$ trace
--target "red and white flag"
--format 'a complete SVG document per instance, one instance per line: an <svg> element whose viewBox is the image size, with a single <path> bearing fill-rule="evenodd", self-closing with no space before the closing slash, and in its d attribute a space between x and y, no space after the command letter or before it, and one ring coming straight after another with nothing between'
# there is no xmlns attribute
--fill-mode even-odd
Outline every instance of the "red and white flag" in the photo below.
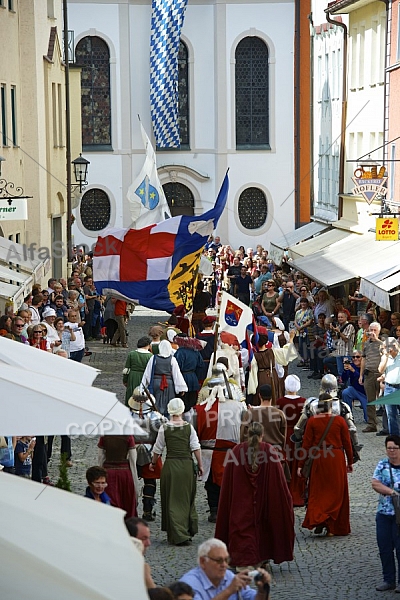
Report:
<svg viewBox="0 0 400 600"><path fill-rule="evenodd" d="M237 338L240 344L246 339L246 328L252 324L253 314L252 310L246 305L231 295L224 291L221 298L219 322L219 331L226 331L234 334Z"/></svg>

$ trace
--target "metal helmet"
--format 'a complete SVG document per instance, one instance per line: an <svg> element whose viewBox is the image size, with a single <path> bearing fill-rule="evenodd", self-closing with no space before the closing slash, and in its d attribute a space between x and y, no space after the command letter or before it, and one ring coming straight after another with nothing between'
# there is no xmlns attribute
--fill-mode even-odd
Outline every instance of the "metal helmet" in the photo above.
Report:
<svg viewBox="0 0 400 600"><path fill-rule="evenodd" d="M333 398L337 395L338 385L336 377L332 374L326 374L321 380L321 384L320 393L324 393L325 392L331 394Z"/></svg>
<svg viewBox="0 0 400 600"><path fill-rule="evenodd" d="M148 397L140 386L138 386L133 390L132 395L132 397L135 401L144 403L145 402L148 400Z"/></svg>
<svg viewBox="0 0 400 600"><path fill-rule="evenodd" d="M218 363L218 362L213 366L212 371L212 376L207 383L208 387L212 388L217 386L220 385L225 385L225 380L224 373L226 372L226 368L224 364L222 363Z"/></svg>

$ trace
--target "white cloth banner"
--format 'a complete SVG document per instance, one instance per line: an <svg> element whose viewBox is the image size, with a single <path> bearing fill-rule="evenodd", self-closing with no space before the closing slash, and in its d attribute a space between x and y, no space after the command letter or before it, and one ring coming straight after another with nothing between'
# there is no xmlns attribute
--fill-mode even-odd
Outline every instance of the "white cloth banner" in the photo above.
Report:
<svg viewBox="0 0 400 600"><path fill-rule="evenodd" d="M171 217L169 207L161 184L158 177L155 152L149 139L141 123L140 124L143 142L146 152L146 156L144 164L139 174L130 186L127 193L127 197L129 204L132 220L132 228L139 229L158 223L166 219Z"/></svg>
<svg viewBox="0 0 400 600"><path fill-rule="evenodd" d="M249 307L231 295L224 291L222 294L221 299L219 321L219 331L226 331L235 335L240 343L242 343L246 336L246 328L252 323L253 313Z"/></svg>

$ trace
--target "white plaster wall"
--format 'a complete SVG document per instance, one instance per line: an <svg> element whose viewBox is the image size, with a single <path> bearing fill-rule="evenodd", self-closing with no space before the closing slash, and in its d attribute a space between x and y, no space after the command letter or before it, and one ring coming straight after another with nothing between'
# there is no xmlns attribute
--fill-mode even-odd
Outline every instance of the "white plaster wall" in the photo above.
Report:
<svg viewBox="0 0 400 600"><path fill-rule="evenodd" d="M349 34L348 107L346 129L346 161L356 159L382 145L383 141L384 89L384 49L386 21L384 4L377 1L349 14ZM348 193L354 186L351 177L358 164L346 162L344 188ZM371 154L371 159L378 160L382 158L383 150Z"/></svg>
<svg viewBox="0 0 400 600"><path fill-rule="evenodd" d="M213 206L226 168L230 167L230 193L227 209L221 220L220 231L224 242L237 246L241 244L254 245L260 239L266 242L294 229L293 164L293 69L294 1L284 3L228 4L224 6L209 3L188 5L182 35L193 53L190 57L191 151L162 151L157 154L158 167L165 165L184 165L210 178L201 182L188 176L188 186L196 189L204 212ZM112 43L116 63L112 67L113 153L85 153L86 158L91 161L89 176L90 187L98 186L110 190L116 201L115 226L129 226L129 219L125 199L128 186L143 165L144 153L136 114L140 114L145 129L151 134L149 95L149 44L151 11L150 4L106 4L75 1L69 4L69 28L74 30L76 40L93 29ZM245 31L248 36L250 30L263 33L261 37L270 39L274 47L275 65L275 84L271 79L271 130L275 132L272 151L236 151L234 124L234 71L231 60L235 40ZM266 226L253 234L238 227L236 213L238 193L249 185L257 186L266 191L269 203L270 213ZM221 13L226 21L225 38L225 56L216 53L218 29L221 25ZM221 65L227 82L223 97L218 96L218 78ZM74 242L85 242L86 238L75 223L74 228Z"/></svg>

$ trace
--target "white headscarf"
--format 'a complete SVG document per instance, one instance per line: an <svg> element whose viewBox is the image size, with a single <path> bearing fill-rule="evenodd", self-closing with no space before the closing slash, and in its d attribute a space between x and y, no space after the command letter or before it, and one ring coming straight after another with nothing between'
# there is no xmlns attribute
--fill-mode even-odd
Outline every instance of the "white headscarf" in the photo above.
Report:
<svg viewBox="0 0 400 600"><path fill-rule="evenodd" d="M301 384L299 377L296 375L288 375L285 380L285 389L287 392L296 393L300 390Z"/></svg>
<svg viewBox="0 0 400 600"><path fill-rule="evenodd" d="M166 340L164 340L159 343L159 356L166 358L172 355L173 354L173 350L170 342Z"/></svg>
<svg viewBox="0 0 400 600"><path fill-rule="evenodd" d="M183 401L179 398L174 398L169 401L169 402L167 406L167 411L171 416L174 415L180 415L184 413L185 411L185 406Z"/></svg>

